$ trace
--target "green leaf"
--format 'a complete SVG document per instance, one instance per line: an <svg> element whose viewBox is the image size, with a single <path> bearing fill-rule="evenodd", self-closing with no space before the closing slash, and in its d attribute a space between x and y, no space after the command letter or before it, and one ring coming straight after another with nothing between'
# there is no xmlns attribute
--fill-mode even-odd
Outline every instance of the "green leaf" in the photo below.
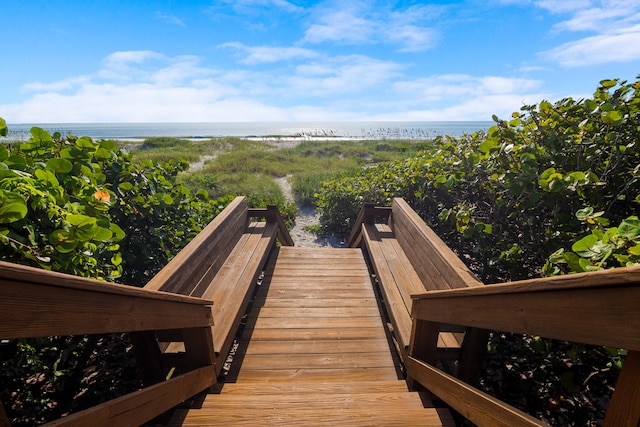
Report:
<svg viewBox="0 0 640 427"><path fill-rule="evenodd" d="M76 249L78 242L68 231L64 230L56 230L49 235L49 241L53 244L58 252L65 253L69 253Z"/></svg>
<svg viewBox="0 0 640 427"><path fill-rule="evenodd" d="M123 258L121 253L119 251L118 253L114 254L111 259L111 263L115 266L118 266L122 264Z"/></svg>
<svg viewBox="0 0 640 427"><path fill-rule="evenodd" d="M39 127L33 127L29 130L32 136L29 141L32 142L51 142L52 138L50 134L45 130Z"/></svg>
<svg viewBox="0 0 640 427"><path fill-rule="evenodd" d="M95 148L95 145L89 137L81 137L83 138L79 138L76 142L76 146L79 148L87 149L91 149Z"/></svg>
<svg viewBox="0 0 640 427"><path fill-rule="evenodd" d="M59 182L56 177L54 173L49 170L46 170L38 169L36 170L35 170L34 174L37 179L42 182L47 183L55 187L59 186Z"/></svg>
<svg viewBox="0 0 640 427"><path fill-rule="evenodd" d="M94 237L98 230L97 222L96 218L84 215L76 214L68 214L67 217L67 221L71 224L72 228L69 230L72 236L76 239L82 241L86 241L90 240Z"/></svg>
<svg viewBox="0 0 640 427"><path fill-rule="evenodd" d="M600 254L593 251L593 250L599 240L596 235L591 234L574 243L572 246L572 250L579 255L583 257L590 258L596 255Z"/></svg>
<svg viewBox="0 0 640 427"><path fill-rule="evenodd" d="M629 253L633 255L639 256L640 254L640 245L635 245L637 246L630 247L628 250Z"/></svg>
<svg viewBox="0 0 640 427"><path fill-rule="evenodd" d="M20 194L0 189L0 223L5 224L15 222L22 219L27 215L28 211L25 199Z"/></svg>
<svg viewBox="0 0 640 427"><path fill-rule="evenodd" d="M636 217L630 217L622 221L622 222L618 228L618 232L623 236L628 239L632 239L640 233L640 220Z"/></svg>
<svg viewBox="0 0 640 427"><path fill-rule="evenodd" d="M6 122L3 118L0 118L0 136L5 136L8 134L8 130Z"/></svg>
<svg viewBox="0 0 640 427"><path fill-rule="evenodd" d="M127 182L123 182L119 184L118 187L121 191L129 191L133 189L133 185L131 183Z"/></svg>
<svg viewBox="0 0 640 427"><path fill-rule="evenodd" d="M112 152L104 148L100 148L95 152L95 156L96 158L104 160L109 159L112 157Z"/></svg>
<svg viewBox="0 0 640 427"><path fill-rule="evenodd" d="M122 240L126 235L124 231L116 224L111 222L110 227L109 227L112 233L112 241L117 242Z"/></svg>
<svg viewBox="0 0 640 427"><path fill-rule="evenodd" d="M112 237L114 233L110 230L102 227L97 227L97 230L95 234L92 239L92 240L96 241L105 242L109 241Z"/></svg>
<svg viewBox="0 0 640 427"><path fill-rule="evenodd" d="M623 113L617 110L612 110L614 111L604 112L602 114L602 120L604 123L612 125L617 124L623 120Z"/></svg>
<svg viewBox="0 0 640 427"><path fill-rule="evenodd" d="M9 157L9 152L5 146L5 145L0 143L0 162L2 162L8 159Z"/></svg>
<svg viewBox="0 0 640 427"><path fill-rule="evenodd" d="M55 173L70 173L73 168L73 164L68 160L60 158L54 158L47 161L46 166L47 169Z"/></svg>

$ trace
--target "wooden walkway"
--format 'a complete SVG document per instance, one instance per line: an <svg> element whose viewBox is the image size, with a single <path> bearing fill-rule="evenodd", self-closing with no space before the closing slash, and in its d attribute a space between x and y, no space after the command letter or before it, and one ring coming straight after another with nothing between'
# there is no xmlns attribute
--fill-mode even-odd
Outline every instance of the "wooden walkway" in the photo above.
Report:
<svg viewBox="0 0 640 427"><path fill-rule="evenodd" d="M195 401L195 408L178 410L174 415L170 425L252 425L363 425L432 426L454 425L448 410L435 408L426 394L408 391L405 381L400 378L387 336L364 257L360 249L308 248L280 247L272 254L262 283L257 292L230 372L219 394L208 394Z"/></svg>

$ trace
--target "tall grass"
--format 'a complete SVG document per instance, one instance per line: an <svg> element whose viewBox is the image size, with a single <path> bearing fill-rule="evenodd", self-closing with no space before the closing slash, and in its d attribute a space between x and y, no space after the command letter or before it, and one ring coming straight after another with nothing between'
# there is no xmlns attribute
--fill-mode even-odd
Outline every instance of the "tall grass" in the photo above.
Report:
<svg viewBox="0 0 640 427"><path fill-rule="evenodd" d="M147 138L139 150L134 150L134 159L146 159L162 162L173 159L184 159L194 164L203 155L217 155L214 159L208 162L201 170L186 174L180 179L192 190L206 189L213 198L228 195L245 195L252 207L261 207L267 204L276 204L283 210L290 209L275 178L291 176L292 189L298 203L314 205L314 196L324 182L337 174L367 166L407 158L431 147L430 141L374 140L366 141L307 141L292 147L277 147L263 142L236 138L224 138L205 140L188 140L166 137Z"/></svg>

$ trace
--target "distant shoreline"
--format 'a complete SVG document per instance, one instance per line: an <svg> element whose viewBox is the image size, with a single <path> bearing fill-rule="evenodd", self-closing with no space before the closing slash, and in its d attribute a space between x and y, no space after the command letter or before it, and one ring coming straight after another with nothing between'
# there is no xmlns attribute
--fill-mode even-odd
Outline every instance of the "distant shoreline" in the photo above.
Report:
<svg viewBox="0 0 640 427"><path fill-rule="evenodd" d="M52 133L57 132L79 136L88 136L95 140L110 139L136 142L153 137L169 137L194 140L233 137L270 142L284 142L346 140L387 139L427 140L443 135L457 136L487 129L495 123L484 121L426 121L422 122L290 122L204 123L53 123L31 124L8 124L10 135L15 139L28 139L31 127L40 127Z"/></svg>

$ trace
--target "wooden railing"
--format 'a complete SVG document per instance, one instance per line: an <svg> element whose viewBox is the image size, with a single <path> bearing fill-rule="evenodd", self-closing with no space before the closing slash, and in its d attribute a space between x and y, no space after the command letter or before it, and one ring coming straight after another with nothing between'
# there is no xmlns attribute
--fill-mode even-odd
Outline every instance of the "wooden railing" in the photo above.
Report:
<svg viewBox="0 0 640 427"><path fill-rule="evenodd" d="M6 339L44 337L49 336L137 332L153 330L181 329L185 335L197 335L202 331L209 331L212 324L211 307L212 302L203 299L147 290L72 276L14 264L0 262L0 337ZM188 398L213 385L216 381L214 365L203 364L190 371L165 382L140 390L64 418L49 424L72 426L101 425L139 425L165 412ZM193 360L208 360L207 355L194 355ZM213 352L212 346L208 351Z"/></svg>
<svg viewBox="0 0 640 427"><path fill-rule="evenodd" d="M49 425L82 426L140 425L164 413L184 401L215 384L257 279L277 239L282 245L294 245L276 205L262 209L249 209L244 197L237 197L190 242L143 288L114 284L8 263L0 262L0 339L115 333L129 333L138 362L143 389L55 421ZM169 375L159 344L160 338L169 336L180 349L180 369L171 369ZM0 404L0 427L6 415ZM186 373L172 377L173 373L184 369ZM266 223L252 221L264 218Z"/></svg>
<svg viewBox="0 0 640 427"><path fill-rule="evenodd" d="M414 320L407 367L408 375L440 398L466 418L481 426L544 425L540 421L482 392L434 367L436 340L441 324L452 324L494 330L527 334L587 344L617 347L629 350L608 408L605 420L605 426L638 426L640 422L640 266L587 273L529 280L481 287L436 291L413 296L412 316Z"/></svg>

